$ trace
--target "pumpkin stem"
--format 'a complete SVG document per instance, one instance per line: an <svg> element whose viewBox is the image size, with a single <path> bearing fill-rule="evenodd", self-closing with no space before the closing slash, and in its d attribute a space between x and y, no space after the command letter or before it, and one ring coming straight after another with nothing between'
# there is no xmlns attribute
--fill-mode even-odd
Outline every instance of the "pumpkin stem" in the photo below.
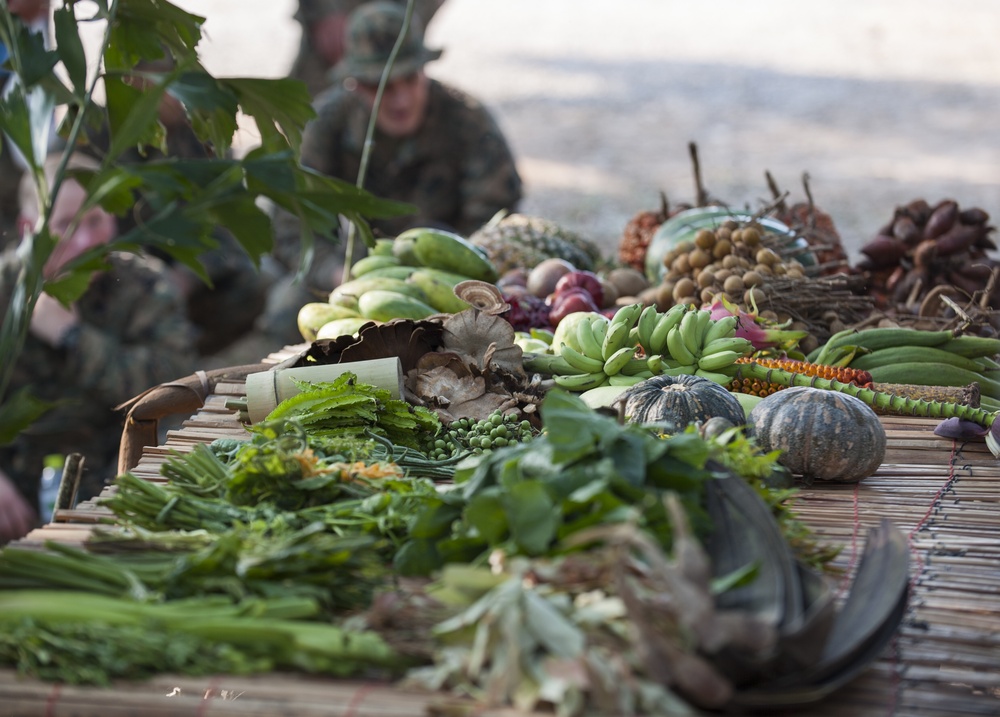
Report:
<svg viewBox="0 0 1000 717"><path fill-rule="evenodd" d="M995 413L958 403L934 401L912 398L862 387L849 383L762 366L756 362L735 364L724 372L738 379L752 379L784 386L803 386L835 391L856 397L871 407L897 414L939 418L958 418L973 422L985 428L990 428L996 417Z"/></svg>

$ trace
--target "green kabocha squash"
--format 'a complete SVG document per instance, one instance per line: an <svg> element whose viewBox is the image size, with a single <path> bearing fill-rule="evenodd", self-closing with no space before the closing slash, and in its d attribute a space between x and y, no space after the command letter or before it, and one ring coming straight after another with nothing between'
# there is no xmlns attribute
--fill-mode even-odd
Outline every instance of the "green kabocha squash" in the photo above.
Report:
<svg viewBox="0 0 1000 717"><path fill-rule="evenodd" d="M719 384L701 377L692 375L667 376L661 375L646 380L631 387L618 398L618 405L626 420L638 423L656 423L664 425L667 432L676 433L685 430L687 426L704 422L714 417L721 417L736 425L743 425L745 421L742 406L732 394Z"/></svg>
<svg viewBox="0 0 1000 717"><path fill-rule="evenodd" d="M876 413L860 399L834 391L808 387L791 387L774 393L760 401L749 413L747 424L759 447L765 451L780 450L779 463L807 480L849 482L858 482L873 474L884 460L886 448L886 433Z"/></svg>

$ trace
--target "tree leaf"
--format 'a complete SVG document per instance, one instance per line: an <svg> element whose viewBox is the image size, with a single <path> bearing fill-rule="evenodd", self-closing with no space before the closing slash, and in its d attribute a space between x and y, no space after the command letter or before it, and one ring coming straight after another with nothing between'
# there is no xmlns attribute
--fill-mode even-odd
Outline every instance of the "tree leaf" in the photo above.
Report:
<svg viewBox="0 0 1000 717"><path fill-rule="evenodd" d="M82 99L86 93L87 68L85 51L79 35L73 5L66 5L55 10L53 14L53 20L58 56L66 70L73 87L75 96Z"/></svg>
<svg viewBox="0 0 1000 717"><path fill-rule="evenodd" d="M228 201L217 204L212 207L209 214L215 218L218 225L223 226L234 236L253 261L255 265L259 265L260 257L271 250L273 246L273 234L270 217L258 207L251 195L240 195L232 198Z"/></svg>
<svg viewBox="0 0 1000 717"><path fill-rule="evenodd" d="M118 157L126 150L136 146L151 146L164 149L162 127L159 123L159 107L164 91L163 86L151 85L141 90L128 84L121 78L105 76L105 88L107 100L107 112L110 129L110 145L107 154L112 157Z"/></svg>
<svg viewBox="0 0 1000 717"><path fill-rule="evenodd" d="M220 84L236 97L242 112L253 119L261 136L261 148L266 151L276 151L290 147L297 155L301 146L302 127L317 115L305 83L288 78L269 79L259 78L228 78L219 80Z"/></svg>
<svg viewBox="0 0 1000 717"><path fill-rule="evenodd" d="M109 71L131 71L141 59L162 59L167 49L175 59L182 60L196 55L196 48L202 38L201 28L205 21L204 17L189 13L164 0L128 0L115 3L116 15L108 30L109 41L104 60ZM106 5L104 11L107 15Z"/></svg>
<svg viewBox="0 0 1000 717"><path fill-rule="evenodd" d="M229 90L225 83L203 72L181 72L183 73L168 75L167 92L182 102L187 110L192 123L192 127L198 137L210 142L218 156L222 157L231 146L237 129L238 100L234 93Z"/></svg>

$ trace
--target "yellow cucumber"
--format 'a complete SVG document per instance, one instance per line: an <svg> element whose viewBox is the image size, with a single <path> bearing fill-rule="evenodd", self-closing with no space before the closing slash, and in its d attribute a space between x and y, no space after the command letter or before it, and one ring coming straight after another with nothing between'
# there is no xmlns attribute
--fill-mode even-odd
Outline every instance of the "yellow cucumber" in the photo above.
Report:
<svg viewBox="0 0 1000 717"><path fill-rule="evenodd" d="M350 275L351 279L363 276L374 269L383 268L389 266L397 267L401 266L400 260L393 256L376 255L372 254L359 259L351 266Z"/></svg>
<svg viewBox="0 0 1000 717"><path fill-rule="evenodd" d="M383 256L394 256L393 248L394 246L394 239L380 238L375 240L374 246L370 251L370 255Z"/></svg>
<svg viewBox="0 0 1000 717"><path fill-rule="evenodd" d="M498 272L484 251L461 236L452 232L430 228L415 228L398 235L395 241L407 243L412 240L412 254L420 265L439 269L465 275L469 278L493 283L499 279Z"/></svg>
<svg viewBox="0 0 1000 717"><path fill-rule="evenodd" d="M454 287L460 282L469 279L465 276L426 267L413 270L407 281L416 285L426 293L428 303L440 312L445 313L458 313L470 307L468 303L457 296L454 291Z"/></svg>
<svg viewBox="0 0 1000 717"><path fill-rule="evenodd" d="M401 279L397 279L389 277L367 277L363 276L341 284L333 289L330 296L352 296L358 299L369 291L376 290L392 291L410 296L424 303L428 303L428 298L425 292L418 286Z"/></svg>
<svg viewBox="0 0 1000 717"><path fill-rule="evenodd" d="M378 278L388 278L402 280L406 280L418 267L409 266L407 265L398 264L396 265L389 265L372 269L364 273L361 278L369 279Z"/></svg>
<svg viewBox="0 0 1000 717"><path fill-rule="evenodd" d="M336 319L355 318L359 316L356 311L346 307L322 302L310 302L300 308L297 315L297 327L304 340L313 342L317 337L317 333L323 325Z"/></svg>
<svg viewBox="0 0 1000 717"><path fill-rule="evenodd" d="M388 290L371 290L361 295L358 300L359 311L363 317L377 321L386 322L396 318L411 319L422 319L438 313L432 306L410 295Z"/></svg>
<svg viewBox="0 0 1000 717"><path fill-rule="evenodd" d="M421 266L422 262L417 257L415 251L415 244L416 234L411 231L407 231L397 236L393 241L393 256L397 258L401 264L413 266Z"/></svg>
<svg viewBox="0 0 1000 717"><path fill-rule="evenodd" d="M360 317L344 317L346 318L335 319L324 324L317 332L315 340L330 339L335 339L341 336L352 336L356 335L362 326L372 321L371 319Z"/></svg>

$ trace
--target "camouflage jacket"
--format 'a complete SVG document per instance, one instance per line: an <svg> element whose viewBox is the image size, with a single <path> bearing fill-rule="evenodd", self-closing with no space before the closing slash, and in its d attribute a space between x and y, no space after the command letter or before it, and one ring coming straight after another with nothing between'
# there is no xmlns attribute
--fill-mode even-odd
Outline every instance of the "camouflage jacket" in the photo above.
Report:
<svg viewBox="0 0 1000 717"><path fill-rule="evenodd" d="M112 408L151 387L192 373L192 327L185 317L183 303L166 274L164 264L152 258L115 253L110 256L111 269L95 274L89 287L75 305L81 320L61 347L55 348L29 334L14 369L10 390L29 385L36 396L46 401L59 401L59 405L21 434L11 446L0 447L0 466L29 498L34 500L45 454L79 452L84 454L90 482L90 495L98 492L103 482L112 476L123 425L122 416ZM6 315L20 263L12 251L0 255L0 315Z"/></svg>
<svg viewBox="0 0 1000 717"><path fill-rule="evenodd" d="M371 221L375 232L391 237L412 226L436 226L467 235L487 222L500 210L514 210L522 196L522 184L510 148L494 119L480 103L462 92L431 79L427 116L417 135L395 139L376 132L363 187L378 197L410 203L419 208L416 214ZM338 87L317 99L317 117L304 129L301 162L327 175L354 182L358 175L369 112L363 101L352 92ZM298 229L289 222L276 222L276 256L288 267L298 266Z"/></svg>

